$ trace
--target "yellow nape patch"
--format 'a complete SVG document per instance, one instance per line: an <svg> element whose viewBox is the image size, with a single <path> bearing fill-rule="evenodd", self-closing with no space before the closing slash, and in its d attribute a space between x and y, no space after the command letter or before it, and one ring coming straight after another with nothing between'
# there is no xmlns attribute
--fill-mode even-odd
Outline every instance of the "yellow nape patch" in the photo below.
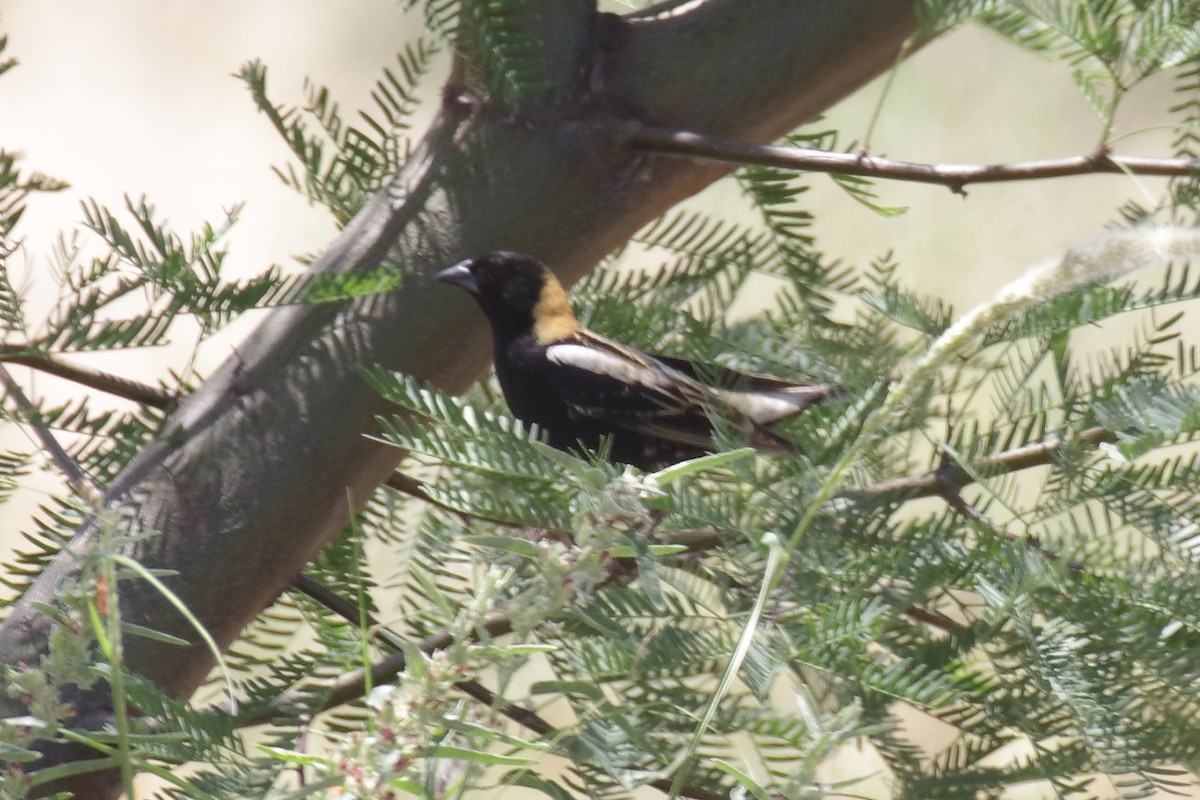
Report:
<svg viewBox="0 0 1200 800"><path fill-rule="evenodd" d="M566 293L556 279L548 271L538 299L532 311L533 324L533 333L538 344L545 345L560 341L578 332L582 327L573 313Z"/></svg>

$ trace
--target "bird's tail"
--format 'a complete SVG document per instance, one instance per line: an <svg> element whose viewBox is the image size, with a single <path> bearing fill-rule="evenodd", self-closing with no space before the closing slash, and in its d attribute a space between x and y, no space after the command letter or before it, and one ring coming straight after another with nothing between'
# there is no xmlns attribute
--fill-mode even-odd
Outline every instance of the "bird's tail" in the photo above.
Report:
<svg viewBox="0 0 1200 800"><path fill-rule="evenodd" d="M802 384L768 375L744 372L717 365L695 362L680 358L655 354L655 358L668 366L712 388L721 399L760 425L769 425L800 413L811 406L840 396L842 390L831 384Z"/></svg>
<svg viewBox="0 0 1200 800"><path fill-rule="evenodd" d="M796 415L813 405L823 402L838 395L840 390L831 384L787 384L781 381L771 381L777 385L768 388L726 389L715 390L722 400L745 415L758 425L767 426Z"/></svg>

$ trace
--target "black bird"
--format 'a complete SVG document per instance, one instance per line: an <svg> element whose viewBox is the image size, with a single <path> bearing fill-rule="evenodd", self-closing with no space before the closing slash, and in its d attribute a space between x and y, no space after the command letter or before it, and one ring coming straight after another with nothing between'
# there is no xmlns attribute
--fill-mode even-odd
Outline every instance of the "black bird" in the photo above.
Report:
<svg viewBox="0 0 1200 800"><path fill-rule="evenodd" d="M549 444L559 449L599 449L605 439L609 440L609 459L649 471L712 451L714 419L720 419L755 448L769 452L793 452L796 446L765 427L795 415L837 393L829 384L799 384L768 376L748 374L671 357L654 356L600 336L584 328L573 314L565 291L548 268L528 255L499 251L464 261L436 274L437 280L463 288L475 298L492 327L496 375L512 413L526 424L536 424L547 433Z"/></svg>

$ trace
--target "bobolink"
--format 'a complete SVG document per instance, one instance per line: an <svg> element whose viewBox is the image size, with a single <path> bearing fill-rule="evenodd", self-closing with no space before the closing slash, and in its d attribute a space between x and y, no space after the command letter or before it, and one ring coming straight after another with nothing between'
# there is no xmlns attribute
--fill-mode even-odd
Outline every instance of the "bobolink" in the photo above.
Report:
<svg viewBox="0 0 1200 800"><path fill-rule="evenodd" d="M684 359L650 355L588 331L573 314L565 291L549 269L531 257L511 252L495 252L454 265L436 274L436 279L469 291L486 315L492 329L496 375L512 413L526 424L537 424L547 435L549 444L559 449L598 449L607 438L610 460L650 470L713 451L713 419L720 419L759 451L791 452L795 445L765 427L794 415L836 393L828 384L798 384L772 377L698 364Z"/></svg>

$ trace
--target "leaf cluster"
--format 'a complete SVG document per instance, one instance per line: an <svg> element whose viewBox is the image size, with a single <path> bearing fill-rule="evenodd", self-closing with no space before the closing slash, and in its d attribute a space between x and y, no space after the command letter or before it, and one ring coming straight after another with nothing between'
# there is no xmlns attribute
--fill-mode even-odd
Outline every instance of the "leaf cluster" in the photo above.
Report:
<svg viewBox="0 0 1200 800"><path fill-rule="evenodd" d="M298 163L274 168L281 180L311 201L328 209L340 228L396 172L408 155L412 144L407 136L421 101L417 90L430 71L439 50L438 44L420 37L397 54L395 66L385 68L371 91L374 109L357 113L358 124L347 122L328 87L305 81L305 103L298 107L274 103L267 95L267 67L256 61L245 64L239 72L257 108L265 114Z"/></svg>
<svg viewBox="0 0 1200 800"><path fill-rule="evenodd" d="M925 0L922 5L926 31L941 29L970 20L978 21L1029 51L1068 65L1077 87L1106 126L1106 137L1119 101L1127 91L1153 75L1194 63L1200 54L1200 14L1193 3L1164 0Z"/></svg>

